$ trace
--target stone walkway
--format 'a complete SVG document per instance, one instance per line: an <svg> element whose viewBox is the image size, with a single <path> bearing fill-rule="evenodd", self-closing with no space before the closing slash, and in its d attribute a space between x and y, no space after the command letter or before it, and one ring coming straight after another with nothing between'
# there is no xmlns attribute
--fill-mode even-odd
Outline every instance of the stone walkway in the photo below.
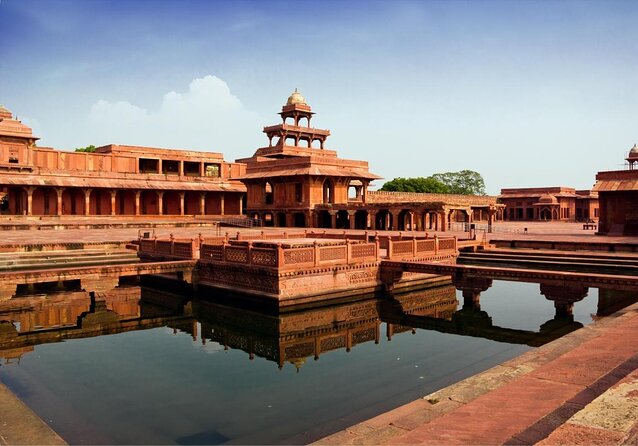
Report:
<svg viewBox="0 0 638 446"><path fill-rule="evenodd" d="M638 439L638 303L630 307L514 359L413 402L320 440L315 444L417 444L440 445L465 444L488 445L497 444L590 445L594 444L607 445L635 444Z"/></svg>
<svg viewBox="0 0 638 446"><path fill-rule="evenodd" d="M302 228L261 228L249 229L229 227L160 227L147 229L141 228L77 229L10 230L0 231L0 244L21 243L82 242L109 241L126 241L137 239L138 235L144 232L149 232L159 237L168 237L171 233L176 237L197 237L200 233L206 236L223 235L227 232L232 235L238 232L245 233L257 233L261 231L302 231ZM622 242L638 242L638 237L606 237L596 236L592 230L582 230L582 223L537 223L499 222L494 227L494 232L485 234L488 240L516 239L527 240L547 239L565 241L599 241ZM428 235L455 235L460 238L465 238L469 236L468 232L456 231L441 232L427 231ZM424 232L403 231L402 234L413 234L423 236ZM483 236L483 231L477 231L477 240L481 240ZM328 232L343 233L343 230L327 230ZM396 235L400 231L390 231ZM353 232L361 233L364 231L358 230ZM523 231L526 226L529 232Z"/></svg>

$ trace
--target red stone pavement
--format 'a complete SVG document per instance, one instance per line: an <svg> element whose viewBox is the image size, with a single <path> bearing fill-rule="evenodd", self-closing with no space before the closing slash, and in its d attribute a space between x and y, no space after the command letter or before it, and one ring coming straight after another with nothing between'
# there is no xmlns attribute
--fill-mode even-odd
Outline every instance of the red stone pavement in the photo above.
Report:
<svg viewBox="0 0 638 446"><path fill-rule="evenodd" d="M173 233L176 237L196 237L200 232L205 236L222 235L227 232L233 234L239 231L243 233L273 230L280 231L298 231L303 229L295 228L264 228L248 229L229 227L199 226L187 227L158 227L152 228L147 228L68 229L48 229L44 227L40 230L0 230L0 244L19 243L85 242L106 241L119 241L136 239L140 232L151 232L160 237L166 237ZM596 236L593 230L582 230L582 223L506 222L499 222L493 226L493 233L485 233L481 230L477 230L477 240L481 241L484 236L487 240L508 239L534 240L543 239L566 241L581 241L638 242L638 237L608 237ZM461 230L461 225L454 224L452 231L440 232L428 231L428 234L455 235L461 238L467 238L470 234ZM82 219L75 217L68 223L104 223L104 219L92 219L88 217ZM126 223L127 219L114 219L114 223ZM327 230L328 232L343 233L343 230ZM60 224L64 224L64 218L55 221ZM414 232L422 236L425 232ZM402 234L413 234L407 231ZM479 224L479 228L485 225ZM139 219L134 222L139 223Z"/></svg>

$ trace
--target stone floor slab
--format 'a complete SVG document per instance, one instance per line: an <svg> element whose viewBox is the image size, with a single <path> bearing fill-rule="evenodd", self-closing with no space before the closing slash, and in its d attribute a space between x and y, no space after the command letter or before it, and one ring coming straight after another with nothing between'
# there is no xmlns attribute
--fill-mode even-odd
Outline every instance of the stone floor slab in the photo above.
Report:
<svg viewBox="0 0 638 446"><path fill-rule="evenodd" d="M570 423L566 423L551 434L545 439L537 443L538 446L561 446L565 445L582 446L606 446L622 444L625 437L623 434L616 432L591 427L575 425Z"/></svg>

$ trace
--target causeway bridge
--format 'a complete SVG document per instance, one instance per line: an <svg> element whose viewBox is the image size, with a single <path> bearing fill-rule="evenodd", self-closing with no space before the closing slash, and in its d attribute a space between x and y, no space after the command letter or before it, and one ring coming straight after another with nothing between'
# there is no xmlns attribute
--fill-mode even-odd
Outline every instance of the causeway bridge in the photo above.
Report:
<svg viewBox="0 0 638 446"><path fill-rule="evenodd" d="M633 291L638 290L638 276L586 273L513 268L494 267L438 263L383 260L381 265L389 284L404 272L432 274L450 276L454 279L465 277L504 280L559 285L579 285L585 287L610 288Z"/></svg>

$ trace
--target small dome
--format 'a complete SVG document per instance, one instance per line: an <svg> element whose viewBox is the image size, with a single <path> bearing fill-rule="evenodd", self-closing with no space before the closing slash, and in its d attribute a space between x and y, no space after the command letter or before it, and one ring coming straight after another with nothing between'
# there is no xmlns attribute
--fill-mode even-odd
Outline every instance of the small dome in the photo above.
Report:
<svg viewBox="0 0 638 446"><path fill-rule="evenodd" d="M630 149L629 154L631 157L635 157L638 156L638 146L637 144L633 144L635 145Z"/></svg>
<svg viewBox="0 0 638 446"><path fill-rule="evenodd" d="M295 90L289 97L287 101L287 105L295 105L293 104L307 105L305 101L305 99L295 88Z"/></svg>
<svg viewBox="0 0 638 446"><path fill-rule="evenodd" d="M0 106L0 116L5 117L12 117L12 112L4 106L1 103Z"/></svg>
<svg viewBox="0 0 638 446"><path fill-rule="evenodd" d="M539 197L538 203L547 204L557 204L558 202L557 198L554 196L550 194L544 194Z"/></svg>

